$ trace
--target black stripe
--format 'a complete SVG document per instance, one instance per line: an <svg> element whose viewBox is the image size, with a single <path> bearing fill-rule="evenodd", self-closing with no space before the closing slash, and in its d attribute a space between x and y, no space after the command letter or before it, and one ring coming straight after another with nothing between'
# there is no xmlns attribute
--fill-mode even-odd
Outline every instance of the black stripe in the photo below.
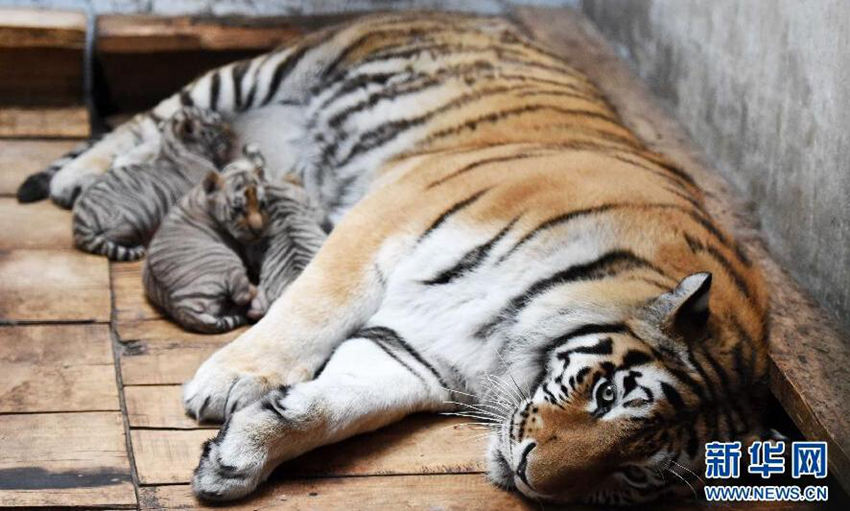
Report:
<svg viewBox="0 0 850 511"><path fill-rule="evenodd" d="M362 337L373 342L374 344L411 373L413 375L420 380L423 384L427 386L428 382L416 371L408 364L402 360L385 345L381 342L376 339L364 336L361 334L356 335Z"/></svg>
<svg viewBox="0 0 850 511"><path fill-rule="evenodd" d="M446 221L450 217L459 211L472 204L485 193L490 189L486 188L475 193L469 197L458 202L442 213L419 237L419 241L421 241Z"/></svg>
<svg viewBox="0 0 850 511"><path fill-rule="evenodd" d="M672 386L665 382L661 382L660 385L663 393L674 409L676 411L682 410L686 406L679 392Z"/></svg>
<svg viewBox="0 0 850 511"><path fill-rule="evenodd" d="M469 251L453 266L441 272L435 278L422 282L427 285L438 285L447 284L464 274L472 271L483 263L495 244L502 239L515 223L519 217L515 217L513 220L488 241L476 247Z"/></svg>
<svg viewBox="0 0 850 511"><path fill-rule="evenodd" d="M609 355L613 353L613 340L609 337L600 340L600 341L593 345L587 346L581 346L576 348L563 351L556 354L557 358L563 360L568 361L571 355L578 354Z"/></svg>
<svg viewBox="0 0 850 511"><path fill-rule="evenodd" d="M470 163L439 179L429 183L426 189L430 189L471 170L476 168L493 164L536 157L544 156L547 154L535 153L523 153L511 155L487 158Z"/></svg>
<svg viewBox="0 0 850 511"><path fill-rule="evenodd" d="M649 268L663 275L663 272L651 263L627 250L619 249L609 252L592 261L571 266L532 284L525 292L511 300L508 308L516 314L535 298L555 287L577 281L596 280L616 275L622 272L639 268Z"/></svg>
<svg viewBox="0 0 850 511"><path fill-rule="evenodd" d="M371 340L379 345L388 345L402 349L428 370L435 378L443 388L448 388L438 371L415 350L408 344L393 330L389 328L380 326L373 326L361 330L354 336L365 338Z"/></svg>
<svg viewBox="0 0 850 511"><path fill-rule="evenodd" d="M620 204L606 204L589 208L569 212L546 220L521 238L507 253L500 257L499 262L502 262L522 246L537 235L542 231L567 222L580 217L592 215L612 209L627 206Z"/></svg>
<svg viewBox="0 0 850 511"><path fill-rule="evenodd" d="M538 368L538 374L534 381L538 382L535 388L541 385L546 374L546 368L547 362L552 356L557 349L575 338L587 335L609 333L607 334L625 333L629 333L630 329L623 323L611 323L609 324L585 324L551 340L539 348L537 354L534 366ZM584 378L583 370L578 373ZM580 378L578 383L581 383Z"/></svg>
<svg viewBox="0 0 850 511"><path fill-rule="evenodd" d="M384 145L392 140L400 134L412 128L423 125L440 114L466 105L494 95L510 92L513 87L499 86L478 90L460 95L436 108L416 117L398 119L386 122L371 130L361 133L357 141L351 148L347 155L339 161L334 162L337 167L343 166L360 154ZM336 155L334 154L339 145L335 143L328 146L322 155L321 160L322 164L330 164ZM432 138L428 137L426 141Z"/></svg>
<svg viewBox="0 0 850 511"><path fill-rule="evenodd" d="M235 110L241 111L242 107L242 80L250 65L250 60L244 60L235 64L232 68L231 74L233 85L234 94Z"/></svg>
<svg viewBox="0 0 850 511"><path fill-rule="evenodd" d="M642 351L630 349L623 358L622 362L618 368L618 370L625 370L632 367L646 364L652 361L653 359L650 355Z"/></svg>
<svg viewBox="0 0 850 511"><path fill-rule="evenodd" d="M265 97L261 102L261 106L267 105L275 95L282 81L291 71L297 64L311 47L306 45L289 54L278 63L274 70L270 84Z"/></svg>
<svg viewBox="0 0 850 511"><path fill-rule="evenodd" d="M183 106L194 106L194 101L191 96L191 94L187 87L180 91L179 96L180 101Z"/></svg>
<svg viewBox="0 0 850 511"><path fill-rule="evenodd" d="M220 90L221 82L220 84L221 79L218 71L213 71L211 76L210 97L210 110L217 111Z"/></svg>
<svg viewBox="0 0 850 511"><path fill-rule="evenodd" d="M477 129L480 124L492 124L509 118L534 112L548 110L563 115L587 117L603 120L619 128L622 128L612 116L581 109L570 109L559 107L554 105L536 104L532 104L493 112L469 119L461 124L440 130L433 133L425 139L425 143L429 143L441 138L456 135L464 131L471 131Z"/></svg>

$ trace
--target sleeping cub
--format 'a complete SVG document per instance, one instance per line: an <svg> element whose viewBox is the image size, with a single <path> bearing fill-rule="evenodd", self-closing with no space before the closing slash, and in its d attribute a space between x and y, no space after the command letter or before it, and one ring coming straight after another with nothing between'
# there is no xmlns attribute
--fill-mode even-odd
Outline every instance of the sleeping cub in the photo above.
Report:
<svg viewBox="0 0 850 511"><path fill-rule="evenodd" d="M183 107L161 125L162 137L158 144L117 157L115 166L84 191L73 206L73 229L75 245L82 250L107 256L111 260L133 260L141 258L145 252L145 246L172 205L208 173L217 170L227 159L233 142L230 128L217 113L193 107Z"/></svg>
<svg viewBox="0 0 850 511"><path fill-rule="evenodd" d="M208 333L230 330L264 314L267 307L297 275L318 249L326 236L319 226L320 215L310 204L302 188L296 184L271 185L265 181L261 157L254 147L248 146L245 151L247 157L230 163L221 173L211 172L172 209L151 241L143 275L144 286L149 299L185 328ZM260 292L250 281L258 273L260 281Z"/></svg>

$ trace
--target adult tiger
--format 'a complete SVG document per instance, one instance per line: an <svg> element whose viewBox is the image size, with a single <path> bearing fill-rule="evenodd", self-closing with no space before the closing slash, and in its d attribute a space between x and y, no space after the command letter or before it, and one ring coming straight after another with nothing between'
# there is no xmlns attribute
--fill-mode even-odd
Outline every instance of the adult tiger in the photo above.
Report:
<svg viewBox="0 0 850 511"><path fill-rule="evenodd" d="M138 143L155 123L182 104L198 104L232 116L236 128L288 139L290 143L260 143L269 160L289 161L337 225L317 256L257 325L207 360L184 389L185 409L200 420L228 420L216 438L206 444L192 484L201 499L233 499L249 493L281 462L316 447L385 425L418 410L453 410L462 401L495 426L488 455L492 481L540 499L621 503L644 501L685 489L686 472L699 472L704 442L760 434L757 403L764 389L766 292L757 269L703 210L700 191L690 177L647 150L621 122L593 84L557 57L535 46L504 21L456 15L371 16L314 34L272 53L212 71L109 136L58 173L51 186L56 199L69 200L80 174L104 169L113 155Z"/></svg>

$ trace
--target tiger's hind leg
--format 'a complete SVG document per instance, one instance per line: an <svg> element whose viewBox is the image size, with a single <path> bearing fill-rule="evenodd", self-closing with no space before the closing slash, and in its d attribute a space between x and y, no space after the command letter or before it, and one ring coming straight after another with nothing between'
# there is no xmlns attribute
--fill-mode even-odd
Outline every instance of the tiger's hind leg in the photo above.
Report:
<svg viewBox="0 0 850 511"><path fill-rule="evenodd" d="M248 494L267 478L276 466L315 448L382 427L415 412L451 409L449 392L444 387L439 377L415 355L385 336L365 335L346 340L338 347L316 379L271 391L259 400L233 414L215 438L206 443L193 479L193 490L200 499L211 501L232 500Z"/></svg>
<svg viewBox="0 0 850 511"><path fill-rule="evenodd" d="M158 139L159 135L158 123L174 114L181 106L196 106L221 113L225 118L239 125L240 118L247 117L254 111L268 108L274 111L274 106L284 103L298 105L305 104L316 68L324 61L318 57L324 48L305 40L288 47L283 47L253 58L232 63L207 72L184 87L177 93L162 101L152 110L137 115L105 136L98 142L65 164L50 179L50 197L61 206L70 207L79 194L91 181L86 177L106 172L117 155L128 153L136 147ZM272 111L268 116L262 116L262 127L271 129L272 133L285 131L280 128L286 123L279 118L279 112ZM43 178L32 178L43 183Z"/></svg>

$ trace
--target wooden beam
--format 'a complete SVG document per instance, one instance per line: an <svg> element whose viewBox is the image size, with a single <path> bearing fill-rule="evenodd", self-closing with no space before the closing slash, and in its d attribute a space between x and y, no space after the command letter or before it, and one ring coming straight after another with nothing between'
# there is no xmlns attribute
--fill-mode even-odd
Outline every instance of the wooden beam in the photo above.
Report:
<svg viewBox="0 0 850 511"><path fill-rule="evenodd" d="M841 334L831 319L772 258L755 225L757 221L734 190L710 164L709 159L687 135L687 131L665 111L642 81L625 64L588 20L567 9L521 8L515 12L516 19L534 37L565 58L569 63L589 76L613 104L625 123L653 150L663 153L692 176L706 193L706 206L713 217L736 235L752 258L764 271L771 292L769 337L771 364L770 382L772 391L804 435L809 438L828 441L830 471L850 491L850 423L847 405L850 401L850 341Z"/></svg>
<svg viewBox="0 0 850 511"><path fill-rule="evenodd" d="M86 19L85 15L81 12L11 8L0 8L0 48L59 48L82 49L85 41Z"/></svg>
<svg viewBox="0 0 850 511"><path fill-rule="evenodd" d="M167 17L144 15L107 15L98 17L98 51L110 53L136 53L196 50L263 50L275 47L305 32L302 28L283 18L224 18L206 19L186 16L176 17Z"/></svg>

